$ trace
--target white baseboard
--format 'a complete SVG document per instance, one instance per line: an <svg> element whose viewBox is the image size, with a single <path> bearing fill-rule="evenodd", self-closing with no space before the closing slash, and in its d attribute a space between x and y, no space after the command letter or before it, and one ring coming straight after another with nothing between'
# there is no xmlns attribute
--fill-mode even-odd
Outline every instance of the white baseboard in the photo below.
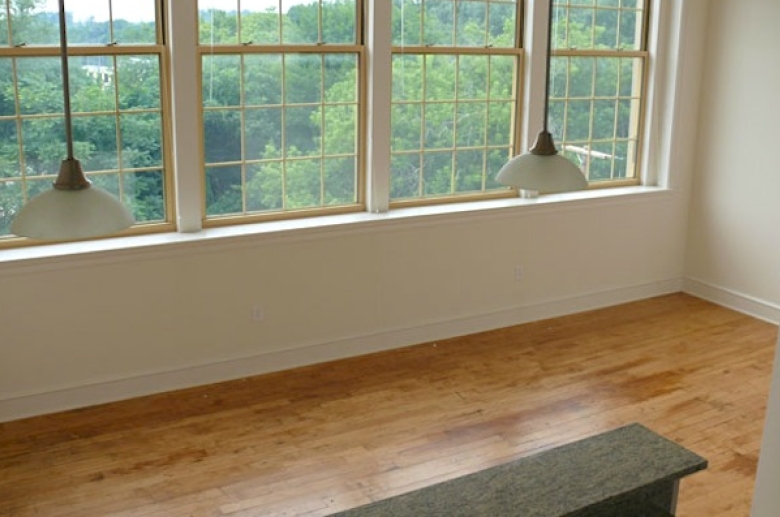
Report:
<svg viewBox="0 0 780 517"><path fill-rule="evenodd" d="M671 279L652 283L618 288L515 307L493 312L459 317L411 327L382 330L373 333L317 343L302 344L298 348L186 367L172 371L158 372L40 393L13 396L0 400L0 422L8 421L190 387L237 379L277 371L464 335L615 305L681 291L683 286L682 279Z"/></svg>
<svg viewBox="0 0 780 517"><path fill-rule="evenodd" d="M777 325L780 321L780 306L773 303L732 290L711 284L692 278L685 278L683 284L683 292L687 293L717 304Z"/></svg>

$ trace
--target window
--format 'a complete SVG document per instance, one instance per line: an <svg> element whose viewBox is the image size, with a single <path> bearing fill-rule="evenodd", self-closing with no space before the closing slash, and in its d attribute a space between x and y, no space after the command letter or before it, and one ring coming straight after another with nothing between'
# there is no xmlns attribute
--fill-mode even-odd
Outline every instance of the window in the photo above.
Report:
<svg viewBox="0 0 780 517"><path fill-rule="evenodd" d="M359 211L510 196L515 193L494 181L499 168L519 151L523 135L539 130L521 123L539 106L523 106L521 93L540 81L538 65L523 59L524 15L535 0L200 0L196 2L152 0L66 0L76 153L93 182L121 197L134 210L138 232L174 228L173 205L182 228L192 231L207 226ZM594 188L639 183L645 85L647 81L650 0L553 0L553 54L551 66L550 128L562 153L580 165ZM28 198L49 187L65 154L55 0L0 0L0 246L24 243L8 234L11 219ZM184 156L191 160L177 172L170 164ZM168 154L168 138L187 154ZM175 123L180 131L168 136L166 127ZM169 83L175 104L168 104ZM197 92L197 100L181 93Z"/></svg>
<svg viewBox="0 0 780 517"><path fill-rule="evenodd" d="M201 71L205 165L205 212L207 219L214 220L228 216L260 216L284 213L307 214L362 209L362 161L360 129L363 123L360 107L363 56L361 3L356 0L262 0L206 1L199 2Z"/></svg>
<svg viewBox="0 0 780 517"><path fill-rule="evenodd" d="M92 183L118 196L130 207L140 227L158 226L170 220L168 187L169 183L165 149L161 79L163 73L162 40L155 0L145 0L131 3L112 0L89 2L70 0L66 4L69 45L69 65L75 153ZM59 163L66 155L57 9L56 1L46 0L25 2L0 0L0 239L9 238L9 225L17 211L29 198L50 187L59 170Z"/></svg>
<svg viewBox="0 0 780 517"><path fill-rule="evenodd" d="M646 0L556 0L554 14L554 56L551 68L550 121L551 131L565 155L581 166L592 186L638 183L639 148L643 104L642 95L646 76L648 11Z"/></svg>
<svg viewBox="0 0 780 517"><path fill-rule="evenodd" d="M456 198L482 196L489 193L507 195L509 191L494 180L499 169L516 151L516 121L521 50L522 3L515 0L394 0L393 18L391 183L390 194L392 204L437 200L450 201Z"/></svg>

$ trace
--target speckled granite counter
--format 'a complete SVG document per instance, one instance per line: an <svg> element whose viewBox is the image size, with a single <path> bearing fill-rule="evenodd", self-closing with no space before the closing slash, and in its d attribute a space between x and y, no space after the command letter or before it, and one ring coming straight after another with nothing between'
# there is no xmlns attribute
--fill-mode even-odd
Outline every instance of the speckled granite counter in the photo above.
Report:
<svg viewBox="0 0 780 517"><path fill-rule="evenodd" d="M678 482L680 478L706 468L706 460L637 423L468 475L332 515L342 517L658 517L674 515Z"/></svg>

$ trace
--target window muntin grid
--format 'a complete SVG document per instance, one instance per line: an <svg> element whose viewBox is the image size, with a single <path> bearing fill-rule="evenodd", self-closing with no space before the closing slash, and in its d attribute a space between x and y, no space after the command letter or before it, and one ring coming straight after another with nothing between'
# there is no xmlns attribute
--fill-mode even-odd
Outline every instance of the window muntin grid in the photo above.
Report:
<svg viewBox="0 0 780 517"><path fill-rule="evenodd" d="M635 179L639 140L639 116L642 98L640 94L643 81L644 62L642 58L626 58L579 56L553 57L551 68L552 74L550 108L550 128L563 153L582 168L591 183L615 180Z"/></svg>
<svg viewBox="0 0 780 517"><path fill-rule="evenodd" d="M163 63L155 2L147 0L139 3L131 13L117 1L93 3L66 0L69 29L69 64L75 153L90 180L96 185L120 197L134 214L139 228L155 226L170 220L169 183L164 134L164 107L161 82ZM28 199L51 187L66 151L56 3L48 2L26 9L11 0L0 0L0 25L6 29L0 32L0 198L0 240L12 238L8 228L14 216ZM107 14L98 19L103 7ZM126 14L132 21L119 19Z"/></svg>
<svg viewBox="0 0 780 517"><path fill-rule="evenodd" d="M158 43L158 29L155 22L158 8L156 0L135 0L131 2L124 0L65 0L69 46L84 45L107 45L111 44L132 45L154 45ZM17 0L0 0L0 47L6 46L17 47L22 46L59 45L59 21L57 17L58 8L56 0L42 0L35 2L24 2ZM83 30L83 23L89 18L101 22L90 25L89 30Z"/></svg>
<svg viewBox="0 0 780 517"><path fill-rule="evenodd" d="M569 0L555 2L553 25L553 56L551 65L550 128L562 153L580 166L592 186L639 182L638 170L647 60L646 44L648 0Z"/></svg>
<svg viewBox="0 0 780 517"><path fill-rule="evenodd" d="M244 44L267 45L329 44L358 44L359 0L199 0L199 40L202 45L227 45Z"/></svg>
<svg viewBox="0 0 780 517"><path fill-rule="evenodd" d="M215 223L232 220L236 217L276 217L361 209L363 202L361 188L363 114L360 108L363 46L356 44L360 4L354 1L306 0L242 0L231 4L236 10L217 10L212 1L200 3L200 39L205 191L204 198L206 219ZM225 17L235 20L235 29L229 36L208 34L222 30ZM246 34L261 27L276 27L257 42ZM293 24L295 20L308 25L308 32ZM302 38L290 36L303 33L316 36Z"/></svg>
<svg viewBox="0 0 780 517"><path fill-rule="evenodd" d="M501 166L514 154L516 142L517 87L521 55L518 17L522 7L521 2L504 0L396 0L393 12L393 38L391 126L391 178L390 199L393 204L428 202L500 195L506 195L509 191L493 179Z"/></svg>
<svg viewBox="0 0 780 517"><path fill-rule="evenodd" d="M554 49L605 50L615 50L638 51L644 50L645 43L646 9L646 0L565 0L556 2L553 16L556 21L556 32L554 42Z"/></svg>

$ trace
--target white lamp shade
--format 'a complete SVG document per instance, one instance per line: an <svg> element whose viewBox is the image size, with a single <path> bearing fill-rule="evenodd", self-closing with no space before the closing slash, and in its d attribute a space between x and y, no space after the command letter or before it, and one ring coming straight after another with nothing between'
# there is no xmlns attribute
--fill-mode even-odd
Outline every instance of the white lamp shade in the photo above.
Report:
<svg viewBox="0 0 780 517"><path fill-rule="evenodd" d="M530 153L526 153L514 157L501 168L496 178L499 183L522 190L535 191L542 193L555 193L582 190L588 188L588 182L581 170L570 160L558 154L548 155L538 155Z"/></svg>
<svg viewBox="0 0 780 517"><path fill-rule="evenodd" d="M20 236L44 240L69 240L90 238L112 234L129 227L134 223L131 213L116 197L98 188L93 187L80 190L61 190L53 189L43 192L26 203L12 222L10 229L12 233Z"/></svg>

